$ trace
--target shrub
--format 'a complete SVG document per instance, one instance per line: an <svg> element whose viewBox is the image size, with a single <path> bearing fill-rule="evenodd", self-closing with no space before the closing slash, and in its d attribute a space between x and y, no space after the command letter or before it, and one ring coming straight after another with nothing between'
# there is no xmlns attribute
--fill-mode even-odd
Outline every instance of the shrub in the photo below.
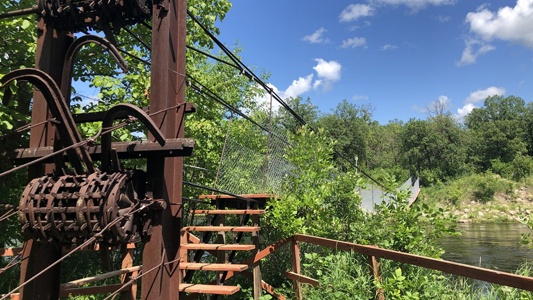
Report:
<svg viewBox="0 0 533 300"><path fill-rule="evenodd" d="M475 179L478 179L474 182L474 186L473 195L475 200L479 202L484 203L488 202L492 200L496 192L496 179L492 176L484 176Z"/></svg>

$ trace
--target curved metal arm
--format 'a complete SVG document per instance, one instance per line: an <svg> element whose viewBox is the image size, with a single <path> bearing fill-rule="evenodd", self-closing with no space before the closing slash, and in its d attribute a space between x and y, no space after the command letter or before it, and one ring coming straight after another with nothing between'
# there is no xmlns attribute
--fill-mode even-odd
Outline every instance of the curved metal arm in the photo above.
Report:
<svg viewBox="0 0 533 300"><path fill-rule="evenodd" d="M63 73L62 72L61 90L63 97L70 103L70 98L72 82L72 75L75 61L77 55L83 46L87 44L92 43L99 45L103 49L108 51L115 60L119 66L124 72L128 72L128 67L126 62L116 47L108 40L99 36L93 35L85 35L75 40L68 49L65 57Z"/></svg>
<svg viewBox="0 0 533 300"><path fill-rule="evenodd" d="M63 145L72 145L81 142L81 136L78 131L69 109L61 95L60 89L52 78L46 73L38 69L32 68L20 69L10 72L0 79L1 88L3 88L14 80L21 80L28 81L41 91L47 103L52 116L61 123L56 125L60 137ZM95 170L92 160L87 150L81 146L74 149L67 150L68 157L77 174L84 174L84 164L88 172L92 174ZM58 169L62 166L56 166Z"/></svg>
<svg viewBox="0 0 533 300"><path fill-rule="evenodd" d="M161 146L165 146L166 139L155 123L148 114L135 105L122 103L114 106L105 114L102 124L103 129L111 127L115 119L120 115L124 115L124 114L132 116L140 120L147 128ZM105 172L110 172L111 132L106 132L102 137L101 154L102 152L102 164L101 169Z"/></svg>

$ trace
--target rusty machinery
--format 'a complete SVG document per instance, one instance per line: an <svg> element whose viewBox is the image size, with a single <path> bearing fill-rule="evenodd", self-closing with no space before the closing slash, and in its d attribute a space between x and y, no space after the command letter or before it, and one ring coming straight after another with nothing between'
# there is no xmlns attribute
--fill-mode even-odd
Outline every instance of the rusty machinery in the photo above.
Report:
<svg viewBox="0 0 533 300"><path fill-rule="evenodd" d="M53 160L55 167L54 172L30 181L20 198L19 209L25 239L57 243L61 245L80 244L100 232L99 242L109 245L137 242L149 235L153 208L160 209L166 206L164 202L152 199L144 171L136 170L127 170L120 167L119 158L121 154L111 146L111 127L116 118L126 118L142 121L158 144L144 144L144 158L150 155L177 156L189 155L195 142L189 139L166 139L148 114L137 107L129 104L119 104L109 110L102 118L102 144L97 152L101 158L100 168L95 167L92 158L96 153L90 153L86 146L94 141L82 139L68 105L73 65L78 50L86 43L95 43L109 52L123 70L127 66L112 42L98 36L86 35L77 39L67 51L60 89L49 75L37 69L29 68L12 71L0 79L1 88L16 80L28 81L42 92L55 123L57 140L54 148L64 148L67 155L56 155ZM22 11L38 13L48 25L59 31L76 32L91 30L119 30L122 26L136 23L152 17L152 0L39 0L38 5L32 9ZM132 157L135 151L135 143L130 143L122 156ZM40 155L21 150L19 158L26 155L26 159L34 159ZM147 210L134 209L144 206L152 208ZM6 16L21 14L16 11Z"/></svg>
<svg viewBox="0 0 533 300"><path fill-rule="evenodd" d="M152 15L152 0L37 0L37 5L29 8L3 13L0 17L8 17L36 13L42 17L47 24L56 29L71 32L83 32L87 33L88 30L102 30L113 29L117 31L122 27L126 25L131 25L149 19Z"/></svg>

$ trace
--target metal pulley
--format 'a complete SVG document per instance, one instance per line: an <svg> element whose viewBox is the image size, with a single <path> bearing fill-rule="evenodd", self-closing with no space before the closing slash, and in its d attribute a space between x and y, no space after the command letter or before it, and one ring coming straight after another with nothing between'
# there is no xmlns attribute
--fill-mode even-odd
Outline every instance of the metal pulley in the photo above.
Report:
<svg viewBox="0 0 533 300"><path fill-rule="evenodd" d="M125 25L131 25L150 18L152 13L152 0L39 0L39 12L47 24L57 29L73 32L86 32L90 30L95 30L118 29Z"/></svg>
<svg viewBox="0 0 533 300"><path fill-rule="evenodd" d="M95 173L88 175L68 175L56 177L50 175L32 180L25 188L19 204L20 218L23 225L23 234L28 238L68 245L81 243L98 233L102 233L99 241L112 245L140 241L143 234L143 213L133 213L144 199L144 171L126 171L109 174L103 173Z"/></svg>

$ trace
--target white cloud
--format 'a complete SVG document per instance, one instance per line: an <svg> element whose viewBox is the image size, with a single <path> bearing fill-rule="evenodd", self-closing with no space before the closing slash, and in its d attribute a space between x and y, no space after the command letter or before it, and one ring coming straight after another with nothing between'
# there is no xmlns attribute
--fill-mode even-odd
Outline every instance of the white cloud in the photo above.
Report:
<svg viewBox="0 0 533 300"><path fill-rule="evenodd" d="M281 94L283 94L282 98L295 97L297 97L302 94L310 90L312 86L313 74L310 74L304 77L299 77L297 80L293 80L292 84Z"/></svg>
<svg viewBox="0 0 533 300"><path fill-rule="evenodd" d="M324 33L328 31L326 29L322 27L323 28L320 28L310 35L303 37L303 40L313 44L326 43L330 40L324 37Z"/></svg>
<svg viewBox="0 0 533 300"><path fill-rule="evenodd" d="M481 55L496 49L495 47L485 42L473 39L465 40L465 48L462 53L461 60L457 64L458 66L462 66L475 63L477 61L477 57Z"/></svg>
<svg viewBox="0 0 533 300"><path fill-rule="evenodd" d="M356 101L369 100L369 97L366 95L354 95L353 97L352 95L352 100Z"/></svg>
<svg viewBox="0 0 533 300"><path fill-rule="evenodd" d="M475 108L477 103L484 101L487 97L497 95L501 96L505 94L505 89L501 87L496 87L492 86L485 89L472 92L464 101L464 106L458 109L457 110L457 114L459 118L463 118L471 112Z"/></svg>
<svg viewBox="0 0 533 300"><path fill-rule="evenodd" d="M485 6L481 6L476 12L471 12L467 14L465 22L470 24L470 31L478 35L487 41L498 39L518 43L533 48L533 0L517 0L516 5L512 7L507 6L499 9L496 13L491 11Z"/></svg>
<svg viewBox="0 0 533 300"><path fill-rule="evenodd" d="M486 100L487 97L497 95L501 96L505 94L505 89L501 87L496 87L492 86L483 90L478 90L474 92L473 92L466 98L464 102L467 103L473 103L473 104Z"/></svg>
<svg viewBox="0 0 533 300"><path fill-rule="evenodd" d="M327 82L335 82L341 79L341 73L342 65L335 61L326 61L320 58L315 59L317 65L313 68L317 73L318 79Z"/></svg>
<svg viewBox="0 0 533 300"><path fill-rule="evenodd" d="M468 115L475 107L474 104L469 103L467 104L466 104L462 107L457 109L457 117L460 119L464 119L464 117Z"/></svg>
<svg viewBox="0 0 533 300"><path fill-rule="evenodd" d="M310 74L304 77L300 77L292 82L290 86L284 91L280 90L272 84L266 84L271 89L273 93L277 94L282 99L286 99L291 97L295 98L306 92L310 90L312 86L313 74ZM255 101L261 105L267 107L269 107L271 99L270 94L267 92L261 96L256 98ZM277 111L281 105L274 99L272 99L272 107L273 111Z"/></svg>
<svg viewBox="0 0 533 300"><path fill-rule="evenodd" d="M456 3L456 0L372 0L371 3L377 5L395 5L397 6L402 5L406 6L412 10L415 11L430 5L438 6L445 5L452 5Z"/></svg>
<svg viewBox="0 0 533 300"><path fill-rule="evenodd" d="M366 44L366 39L363 37L353 37L355 38L350 38L346 40L343 40L341 47L344 48L354 48L367 45Z"/></svg>
<svg viewBox="0 0 533 300"><path fill-rule="evenodd" d="M273 85L269 84L268 85L272 90L283 99L286 99L290 97L295 98L313 89L318 89L327 90L331 87L333 83L341 79L341 70L342 66L336 61L326 61L320 58L314 60L318 63L313 68L317 75L315 81L315 74L310 74L292 81L291 85L284 91L280 90ZM256 99L257 102L265 105L269 104L270 96L267 92L265 95ZM274 101L273 104L275 110L280 106Z"/></svg>
<svg viewBox="0 0 533 300"><path fill-rule="evenodd" d="M374 9L372 6L365 4L352 4L348 6L341 12L341 13L339 17L340 22L347 22L354 21L362 17L371 16L374 14Z"/></svg>
<svg viewBox="0 0 533 300"><path fill-rule="evenodd" d="M385 45L381 47L381 49L382 51L391 50L397 49L398 47L397 45L387 44L385 44Z"/></svg>

